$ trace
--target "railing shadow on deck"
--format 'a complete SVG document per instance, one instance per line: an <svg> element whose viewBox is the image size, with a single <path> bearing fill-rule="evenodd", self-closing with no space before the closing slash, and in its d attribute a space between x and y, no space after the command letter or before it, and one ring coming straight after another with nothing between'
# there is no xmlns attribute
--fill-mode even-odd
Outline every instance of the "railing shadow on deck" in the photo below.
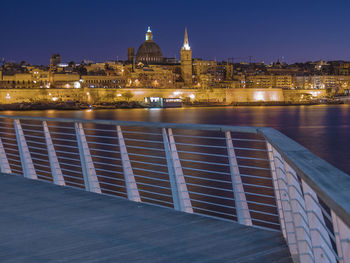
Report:
<svg viewBox="0 0 350 263"><path fill-rule="evenodd" d="M279 132L271 128L189 124L139 122L50 118L0 115L0 159L1 173L21 175L28 178L49 181L58 185L80 188L97 193L118 196L137 202L144 202L176 209L184 212L201 214L227 220L231 220L248 226L263 227L270 230L281 231L296 262L350 262L350 180L349 176L313 154L305 148Z"/></svg>

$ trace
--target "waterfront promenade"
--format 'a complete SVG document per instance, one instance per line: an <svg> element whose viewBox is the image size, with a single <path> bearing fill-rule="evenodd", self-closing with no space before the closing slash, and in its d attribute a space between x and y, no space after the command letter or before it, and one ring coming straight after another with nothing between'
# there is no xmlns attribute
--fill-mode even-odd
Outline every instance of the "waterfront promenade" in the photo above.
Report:
<svg viewBox="0 0 350 263"><path fill-rule="evenodd" d="M123 199L96 194L15 176L0 175L0 257L2 263L79 262L197 262L275 262L283 263L292 262L288 248L280 232L264 230L202 216L179 212L170 209L128 201Z"/></svg>

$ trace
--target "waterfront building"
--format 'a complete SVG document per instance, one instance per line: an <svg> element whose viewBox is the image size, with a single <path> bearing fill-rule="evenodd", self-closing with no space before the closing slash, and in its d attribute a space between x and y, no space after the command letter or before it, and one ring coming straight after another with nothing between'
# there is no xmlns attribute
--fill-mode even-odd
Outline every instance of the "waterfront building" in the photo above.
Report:
<svg viewBox="0 0 350 263"><path fill-rule="evenodd" d="M257 75L255 76L246 76L245 82L246 86L246 88L273 88L273 75Z"/></svg>
<svg viewBox="0 0 350 263"><path fill-rule="evenodd" d="M82 89L83 88L120 88L125 86L126 84L125 79L123 76L103 75L105 76L97 75L83 75L79 81L80 81Z"/></svg>
<svg viewBox="0 0 350 263"><path fill-rule="evenodd" d="M6 89L14 88L19 89L34 88L47 87L49 80L49 71L44 69L38 68L39 67L28 66L26 71L20 72L14 72L6 74L0 73L0 88L8 88Z"/></svg>
<svg viewBox="0 0 350 263"><path fill-rule="evenodd" d="M275 75L273 79L274 79L274 87L278 88L282 88L287 89L293 88L292 76L290 75Z"/></svg>
<svg viewBox="0 0 350 263"><path fill-rule="evenodd" d="M322 76L316 75L317 76L305 75L307 76L301 75L303 76L293 76L293 86L297 89L324 89L325 87L325 86L322 81Z"/></svg>
<svg viewBox="0 0 350 263"><path fill-rule="evenodd" d="M350 89L350 75L315 75L309 76L311 75L307 75L305 76L294 76L293 79L293 85L295 88L302 89L326 89L332 92L332 91L335 92L344 93L345 91Z"/></svg>
<svg viewBox="0 0 350 263"><path fill-rule="evenodd" d="M288 89L293 88L292 76L290 75L254 75L250 76L246 76L246 88L279 88Z"/></svg>
<svg viewBox="0 0 350 263"><path fill-rule="evenodd" d="M50 76L50 83L53 87L58 88L80 88L80 84L79 82L80 80L80 76L78 73L74 72L70 73L52 73ZM78 83L79 83L79 84L75 84Z"/></svg>

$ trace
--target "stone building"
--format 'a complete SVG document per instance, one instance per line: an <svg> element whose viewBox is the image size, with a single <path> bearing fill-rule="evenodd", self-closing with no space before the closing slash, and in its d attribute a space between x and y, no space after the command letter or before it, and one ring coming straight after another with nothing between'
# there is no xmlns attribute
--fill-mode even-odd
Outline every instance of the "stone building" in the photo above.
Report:
<svg viewBox="0 0 350 263"><path fill-rule="evenodd" d="M61 64L61 56L58 54L53 54L52 56L51 54L50 61L50 66L57 66L60 62Z"/></svg>
<svg viewBox="0 0 350 263"><path fill-rule="evenodd" d="M162 52L160 48L153 40L153 35L151 30L149 26L148 29L146 33L146 38L145 42L142 43L138 49L136 55L136 63L141 62L145 64L153 64L162 63L163 61L163 57Z"/></svg>
<svg viewBox="0 0 350 263"><path fill-rule="evenodd" d="M249 75L251 76L246 76L246 88L282 88L286 89L293 88L293 80L292 75Z"/></svg>
<svg viewBox="0 0 350 263"><path fill-rule="evenodd" d="M129 47L127 53L127 62L130 63L134 63L135 58L134 49L133 47Z"/></svg>
<svg viewBox="0 0 350 263"><path fill-rule="evenodd" d="M192 85L192 51L189 44L188 36L187 32L187 28L185 28L184 44L183 45L181 49L181 75L185 85Z"/></svg>
<svg viewBox="0 0 350 263"><path fill-rule="evenodd" d="M193 62L193 73L196 75L211 73L213 73L216 71L217 63L218 62L210 60L194 59Z"/></svg>
<svg viewBox="0 0 350 263"><path fill-rule="evenodd" d="M126 87L139 88L174 88L174 73L170 70L166 68L155 65L150 65L142 67L137 67L132 71L127 71L125 79L126 81Z"/></svg>

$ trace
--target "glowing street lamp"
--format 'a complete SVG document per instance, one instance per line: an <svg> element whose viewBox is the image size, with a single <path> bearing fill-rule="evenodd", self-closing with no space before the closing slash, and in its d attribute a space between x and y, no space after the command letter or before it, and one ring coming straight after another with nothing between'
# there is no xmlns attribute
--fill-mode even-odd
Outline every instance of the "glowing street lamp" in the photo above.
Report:
<svg viewBox="0 0 350 263"><path fill-rule="evenodd" d="M73 83L75 84L73 85L75 89L76 88L81 88L81 83L77 81Z"/></svg>

